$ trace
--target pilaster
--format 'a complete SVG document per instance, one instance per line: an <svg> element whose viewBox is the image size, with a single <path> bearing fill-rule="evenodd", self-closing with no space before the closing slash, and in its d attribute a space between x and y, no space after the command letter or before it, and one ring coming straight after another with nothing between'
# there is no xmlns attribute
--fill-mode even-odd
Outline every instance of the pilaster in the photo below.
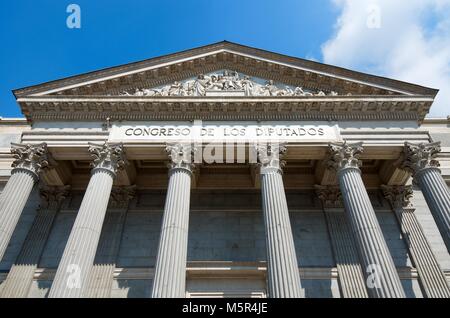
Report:
<svg viewBox="0 0 450 318"><path fill-rule="evenodd" d="M110 298L114 271L116 267L116 260L119 249L125 220L129 205L136 195L136 186L121 186L112 188L108 209L102 231L93 266L90 272L84 297L91 298Z"/></svg>
<svg viewBox="0 0 450 318"><path fill-rule="evenodd" d="M4 283L0 297L5 298L23 298L27 297L33 278L36 269L48 238L55 216L58 212L64 199L66 198L69 192L70 186L64 186L60 187L43 185L40 189L41 204L34 221L24 242L23 246Z"/></svg>
<svg viewBox="0 0 450 318"><path fill-rule="evenodd" d="M410 199L413 195L412 186L389 186L383 185L382 188L384 195L391 205L401 229L402 235L407 245L409 253L418 271L420 282L426 297L431 298L450 298L450 288L445 275L440 266L435 256L419 222L415 215L415 208L410 204Z"/></svg>
<svg viewBox="0 0 450 318"><path fill-rule="evenodd" d="M334 255L339 276L339 280L340 288L343 298L367 298L368 294L366 289L364 276L359 261L357 248L347 220L345 214L344 208L341 197L341 193L338 186L324 186L316 185L316 194L321 201L326 219Z"/></svg>

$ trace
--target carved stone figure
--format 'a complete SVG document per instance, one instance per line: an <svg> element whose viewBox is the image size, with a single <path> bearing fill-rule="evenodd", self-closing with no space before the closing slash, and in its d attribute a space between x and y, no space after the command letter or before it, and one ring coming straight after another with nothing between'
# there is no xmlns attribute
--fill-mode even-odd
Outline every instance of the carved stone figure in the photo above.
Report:
<svg viewBox="0 0 450 318"><path fill-rule="evenodd" d="M168 96L180 96L181 94L182 85L177 81L176 81L171 85L170 86L168 92Z"/></svg>
<svg viewBox="0 0 450 318"><path fill-rule="evenodd" d="M274 84L274 82L273 80L268 80L263 88L263 95L266 96L277 96L277 94L279 90Z"/></svg>
<svg viewBox="0 0 450 318"><path fill-rule="evenodd" d="M241 85L244 90L245 95L248 96L252 96L253 94L253 83L250 78L249 76L245 76L243 80L241 80Z"/></svg>
<svg viewBox="0 0 450 318"><path fill-rule="evenodd" d="M223 84L220 80L219 82L219 76L215 75L212 75L210 84L209 89L218 90L223 90Z"/></svg>
<svg viewBox="0 0 450 318"><path fill-rule="evenodd" d="M205 94L206 88L207 88L210 81L209 77L207 77L203 74L199 74L195 82L194 87L194 96L205 96Z"/></svg>
<svg viewBox="0 0 450 318"><path fill-rule="evenodd" d="M221 84L222 83L224 91L225 90L236 89L236 84L235 86L234 78L229 74L227 70L224 70L223 74L220 79Z"/></svg>
<svg viewBox="0 0 450 318"><path fill-rule="evenodd" d="M160 92L158 90L154 89L146 89L142 90L142 95L145 96L160 96Z"/></svg>
<svg viewBox="0 0 450 318"><path fill-rule="evenodd" d="M135 93L132 95L137 96L144 96L144 91L140 90L141 89L136 88Z"/></svg>
<svg viewBox="0 0 450 318"><path fill-rule="evenodd" d="M184 96L193 96L194 94L195 80L190 80L188 81L187 81L183 84L182 85L181 95Z"/></svg>
<svg viewBox="0 0 450 318"><path fill-rule="evenodd" d="M245 96L325 96L326 92L320 91L316 92L306 91L301 87L293 87L286 85L282 88L278 87L273 80L268 80L265 84L261 84L257 81L252 80L249 76L244 76L242 79L237 71L232 72L225 70L221 73L215 73L208 76L200 73L196 78L182 82L176 81L171 84L159 88L137 89L132 93L126 90L119 95L131 96L205 96L207 90L219 91L236 90L243 90ZM330 95L334 96L338 93L331 91Z"/></svg>
<svg viewBox="0 0 450 318"><path fill-rule="evenodd" d="M294 91L288 86L286 85L284 89L283 91L282 89L282 93L281 96L292 96L294 95Z"/></svg>

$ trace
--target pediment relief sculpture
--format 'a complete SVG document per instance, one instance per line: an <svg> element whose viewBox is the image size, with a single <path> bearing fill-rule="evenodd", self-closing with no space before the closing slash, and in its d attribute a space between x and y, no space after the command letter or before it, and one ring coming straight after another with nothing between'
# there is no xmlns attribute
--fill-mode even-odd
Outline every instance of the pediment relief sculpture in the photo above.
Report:
<svg viewBox="0 0 450 318"><path fill-rule="evenodd" d="M223 70L225 71L207 74L199 74L196 78L186 80L182 82L176 81L171 84L155 88L145 88L141 89L137 88L133 91L125 91L119 94L123 96L212 96L218 92L226 92L235 93L234 96L324 96L328 95L335 96L339 94L333 91L326 93L322 91L314 91L300 87L295 87L280 83L276 83L272 80L264 80L252 77L233 71Z"/></svg>

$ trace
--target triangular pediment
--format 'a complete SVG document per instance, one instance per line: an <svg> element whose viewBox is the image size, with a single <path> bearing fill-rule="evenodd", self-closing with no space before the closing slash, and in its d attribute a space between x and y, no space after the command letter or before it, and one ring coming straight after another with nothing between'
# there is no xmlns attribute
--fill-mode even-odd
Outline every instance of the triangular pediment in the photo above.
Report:
<svg viewBox="0 0 450 318"><path fill-rule="evenodd" d="M439 90L381 77L362 73L227 42L221 42L203 47L58 80L17 90L14 93L24 115L32 120L227 120L423 120Z"/></svg>
<svg viewBox="0 0 450 318"><path fill-rule="evenodd" d="M193 81L201 74L214 74L218 75L225 70L239 74L243 79L246 75L254 82L258 89L260 83L263 87L259 90L255 88L255 94L268 94L264 91L264 85L270 81L276 83L268 96L274 96L273 92L285 96L295 95L289 91L298 88L307 94L320 95L435 95L437 90L380 77L361 73L302 59L290 57L228 42L219 43L134 63L119 66L25 88L14 91L16 97L58 95L71 96L113 96L127 93L131 95L140 91L156 89L168 89L175 84L182 82ZM172 87L172 91L176 91L176 87ZM285 88L289 92L282 92ZM224 89L229 91L228 87Z"/></svg>

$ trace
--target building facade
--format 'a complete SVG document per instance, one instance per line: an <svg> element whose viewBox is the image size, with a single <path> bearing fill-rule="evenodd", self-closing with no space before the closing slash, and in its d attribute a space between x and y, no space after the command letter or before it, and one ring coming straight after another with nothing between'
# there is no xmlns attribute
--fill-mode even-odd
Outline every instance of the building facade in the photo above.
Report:
<svg viewBox="0 0 450 318"><path fill-rule="evenodd" d="M450 121L446 119L425 119L438 90L221 41L207 46L20 89L13 91L25 119L0 119L0 297L333 297L338 298L449 297L450 257Z"/></svg>

